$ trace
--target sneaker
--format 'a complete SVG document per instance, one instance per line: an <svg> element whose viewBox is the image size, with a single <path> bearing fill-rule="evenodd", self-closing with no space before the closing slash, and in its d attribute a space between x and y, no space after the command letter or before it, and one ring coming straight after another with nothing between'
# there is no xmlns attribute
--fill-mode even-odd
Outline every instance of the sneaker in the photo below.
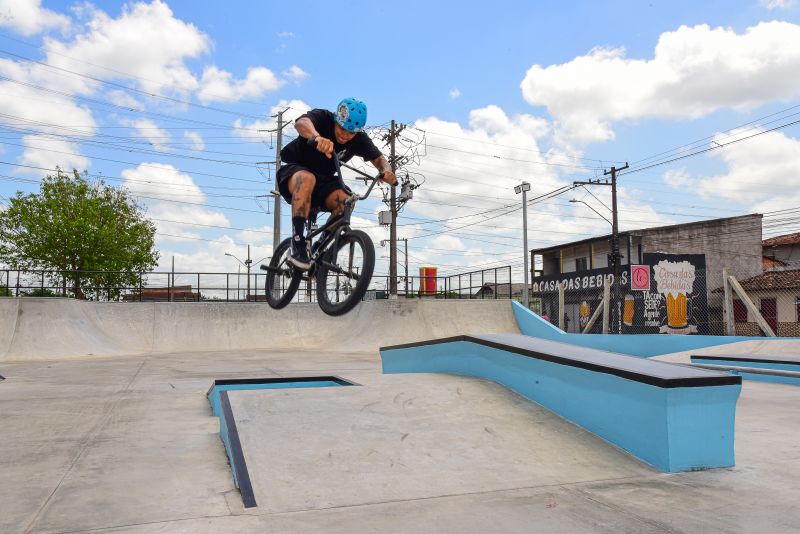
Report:
<svg viewBox="0 0 800 534"><path fill-rule="evenodd" d="M312 265L311 261L309 260L308 245L307 240L303 239L296 239L292 241L291 253L287 257L287 261L297 268L303 270L309 270Z"/></svg>
<svg viewBox="0 0 800 534"><path fill-rule="evenodd" d="M311 254L312 256L316 255L321 246L328 236L329 235L327 231L325 231L314 241L311 247Z"/></svg>

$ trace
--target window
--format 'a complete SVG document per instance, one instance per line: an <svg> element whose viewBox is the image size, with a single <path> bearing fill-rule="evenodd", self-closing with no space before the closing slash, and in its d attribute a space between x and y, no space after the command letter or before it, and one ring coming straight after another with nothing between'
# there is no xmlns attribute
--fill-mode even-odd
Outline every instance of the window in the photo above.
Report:
<svg viewBox="0 0 800 534"><path fill-rule="evenodd" d="M584 271L588 270L588 260L585 256L581 258L577 258L575 261L575 270L578 271Z"/></svg>
<svg viewBox="0 0 800 534"><path fill-rule="evenodd" d="M747 322L748 316L747 309L744 303L740 300L734 299L733 303L734 313L734 322L738 323L742 323Z"/></svg>

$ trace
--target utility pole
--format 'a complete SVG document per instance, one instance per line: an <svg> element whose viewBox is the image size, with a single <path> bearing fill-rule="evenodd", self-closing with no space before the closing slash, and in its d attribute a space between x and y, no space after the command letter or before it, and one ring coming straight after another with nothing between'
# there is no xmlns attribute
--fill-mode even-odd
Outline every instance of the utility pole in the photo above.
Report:
<svg viewBox="0 0 800 534"><path fill-rule="evenodd" d="M282 149L282 129L292 123L283 123L283 114L291 108L286 108L271 117L277 118L277 128L273 130L259 130L259 132L276 132L276 148L275 169L275 188L271 193L274 198L274 211L273 234L273 252L280 243L281 229L281 197L278 187L277 174L281 166L281 160L280 153ZM271 162L257 162L260 163L273 163Z"/></svg>
<svg viewBox="0 0 800 534"><path fill-rule="evenodd" d="M247 283L246 298L246 302L249 302L250 296L250 273L252 261L250 255L250 246L248 243L248 254L247 259L245 263L247 270Z"/></svg>
<svg viewBox="0 0 800 534"><path fill-rule="evenodd" d="M405 259L405 298L408 298L408 286L409 282L408 275L408 238L403 239L405 246L405 251L404 255Z"/></svg>
<svg viewBox="0 0 800 534"><path fill-rule="evenodd" d="M289 108L277 113L277 122L276 162L275 166L276 170L275 189L273 193L275 195L274 206L274 217L273 240L273 252L277 247L281 240L281 197L278 188L277 174L281 166L281 158L280 153L282 149L282 131L285 125L283 122L283 115Z"/></svg>
<svg viewBox="0 0 800 534"><path fill-rule="evenodd" d="M627 161L625 166L618 169L612 165L610 171L604 171L604 175L611 175L612 201L612 254L614 281L614 299L616 316L614 325L616 333L621 333L621 326L620 322L621 312L620 292L621 286L621 262L619 246L618 210L617 203L617 172L628 168Z"/></svg>
<svg viewBox="0 0 800 534"><path fill-rule="evenodd" d="M620 304L619 299L620 295L621 267L621 261L619 247L618 211L617 202L617 176L619 172L628 168L627 161L624 166L619 168L612 166L610 170L604 172L605 177L611 175L611 180L594 180L573 182L574 185L598 185L611 186L612 192L612 227L611 250L611 265L614 278L613 293L615 305L615 312L617 317L614 321L614 329L617 333L621 332L621 325L619 324L620 310Z"/></svg>
<svg viewBox="0 0 800 534"><path fill-rule="evenodd" d="M390 280L390 299L397 299L397 249L397 215L396 186L391 186L390 203L391 222L390 229L390 270L389 274ZM392 171L396 173L397 168L396 153L396 139L405 127L405 125L397 125L395 120L391 120L391 128L388 136L390 147L390 163Z"/></svg>
<svg viewBox="0 0 800 534"><path fill-rule="evenodd" d="M398 238L397 241L403 241L405 245L405 255L404 253L405 260L404 264L405 268L405 294L407 298L408 292L408 282L409 284L408 275L408 238ZM387 240L381 240L380 244L382 247L391 242Z"/></svg>
<svg viewBox="0 0 800 534"><path fill-rule="evenodd" d="M523 181L519 186L515 186L514 191L518 194L522 193L523 215L523 236L524 258L524 273L523 296L523 303L526 308L529 308L529 292L528 275L529 277L528 257L530 253L528 249L527 236L527 193L531 188L529 183Z"/></svg>

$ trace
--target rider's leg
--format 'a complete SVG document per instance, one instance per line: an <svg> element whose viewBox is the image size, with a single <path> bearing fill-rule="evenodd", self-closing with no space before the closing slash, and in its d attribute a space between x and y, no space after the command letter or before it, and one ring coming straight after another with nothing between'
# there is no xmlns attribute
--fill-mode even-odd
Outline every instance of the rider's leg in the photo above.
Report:
<svg viewBox="0 0 800 534"><path fill-rule="evenodd" d="M317 180L313 173L303 170L297 172L290 178L288 183L292 198L292 222L293 228L292 251L289 258L292 263L299 268L306 269L310 268L311 264L309 260L305 235L304 235L306 223L310 212L312 194Z"/></svg>
<svg viewBox="0 0 800 534"><path fill-rule="evenodd" d="M345 201L348 197L347 193L342 189L337 189L328 195L325 200L326 208L331 212L331 216L334 217L341 215L344 211L345 207Z"/></svg>
<svg viewBox="0 0 800 534"><path fill-rule="evenodd" d="M345 201L348 197L347 193L341 189L336 189L326 196L325 201L325 207L327 211L331 212L330 218L336 217L344 213ZM328 231L323 232L315 245L324 242L328 236Z"/></svg>

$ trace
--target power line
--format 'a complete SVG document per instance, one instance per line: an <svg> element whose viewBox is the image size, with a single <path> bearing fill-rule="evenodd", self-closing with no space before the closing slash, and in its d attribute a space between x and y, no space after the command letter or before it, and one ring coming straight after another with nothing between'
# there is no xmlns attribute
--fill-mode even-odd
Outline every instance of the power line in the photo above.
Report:
<svg viewBox="0 0 800 534"><path fill-rule="evenodd" d="M680 160L690 158L703 153L714 151L739 142L747 140L794 125L800 124L800 120L794 121L752 134L748 136L732 140L725 143L719 143L714 146L703 149L687 154L663 161L632 169L620 174L620 176L625 176L656 167L661 166Z"/></svg>

